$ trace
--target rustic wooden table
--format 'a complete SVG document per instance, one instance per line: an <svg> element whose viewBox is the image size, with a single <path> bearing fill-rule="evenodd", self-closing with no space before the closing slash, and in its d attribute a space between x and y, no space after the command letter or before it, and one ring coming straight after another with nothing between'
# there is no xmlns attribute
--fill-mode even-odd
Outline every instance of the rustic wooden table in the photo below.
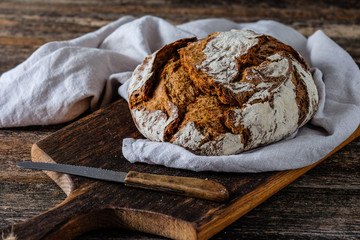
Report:
<svg viewBox="0 0 360 240"><path fill-rule="evenodd" d="M161 0L144 2L140 1L104 1L86 0L76 1L66 0L56 1L34 0L1 0L0 5L0 73L7 71L23 61L42 44L50 41L71 39L96 29L125 15L131 15L138 17L145 15L153 15L161 17L175 24L197 19L212 17L224 17L239 22L247 22L262 19L273 19L293 27L306 36L312 35L319 28L351 54L356 63L360 66L360 1L331 1L331 5L326 1L302 1L298 3L287 3L275 1L256 2L244 1L187 1L169 1ZM358 138L240 219L213 237L214 239L360 239L360 138ZM30 160L30 149L32 144L49 135L68 124L52 126L40 126L5 129L0 129L0 228L28 219L45 211L63 201L66 196L59 187L42 172L17 170L16 162ZM148 234L119 229L90 232L78 239L165 239Z"/></svg>

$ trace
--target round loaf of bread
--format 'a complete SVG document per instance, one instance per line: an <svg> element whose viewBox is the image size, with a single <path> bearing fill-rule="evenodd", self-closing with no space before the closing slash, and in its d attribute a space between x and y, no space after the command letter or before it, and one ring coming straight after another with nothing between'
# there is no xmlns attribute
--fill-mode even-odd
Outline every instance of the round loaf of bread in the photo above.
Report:
<svg viewBox="0 0 360 240"><path fill-rule="evenodd" d="M192 38L179 40L165 46L147 58L134 71L128 88L129 100L129 105L133 119L139 131L149 140L169 142L179 145L199 155L226 155L235 154L280 140L290 135L310 120L316 111L319 98L318 93L308 66L300 54L291 47L270 36L256 33L249 30L232 30L227 32L216 32L203 39Z"/></svg>

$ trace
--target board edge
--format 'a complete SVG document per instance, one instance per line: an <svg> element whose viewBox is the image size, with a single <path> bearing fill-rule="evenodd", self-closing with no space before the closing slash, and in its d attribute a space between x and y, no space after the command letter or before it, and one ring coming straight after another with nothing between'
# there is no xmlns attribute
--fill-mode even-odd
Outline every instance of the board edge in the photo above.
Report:
<svg viewBox="0 0 360 240"><path fill-rule="evenodd" d="M335 148L323 158L311 165L302 168L290 170L280 171L269 178L266 182L262 184L255 190L245 195L226 208L226 210L220 209L214 213L215 217L203 224L199 224L200 226L197 230L197 239L202 240L209 239L222 230L246 214L285 187L335 153L358 137L360 136L360 124L357 129L348 138ZM254 199L259 199L259 201L251 201ZM239 208L243 208L243 210L239 212ZM266 194L262 193L266 192Z"/></svg>
<svg viewBox="0 0 360 240"><path fill-rule="evenodd" d="M63 191L68 197L72 191L74 190L74 185L73 181L69 175L67 174L60 173L51 171L42 171L51 178ZM31 152L31 160L34 162L57 163L46 153L45 153L36 143L32 145Z"/></svg>

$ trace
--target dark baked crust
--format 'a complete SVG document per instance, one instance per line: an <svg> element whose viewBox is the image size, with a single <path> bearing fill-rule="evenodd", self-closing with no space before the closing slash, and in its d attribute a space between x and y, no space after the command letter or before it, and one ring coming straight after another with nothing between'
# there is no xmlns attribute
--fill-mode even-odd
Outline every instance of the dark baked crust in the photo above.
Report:
<svg viewBox="0 0 360 240"><path fill-rule="evenodd" d="M318 100L318 95L307 64L297 51L285 44L270 36L257 34L251 31L232 31L223 33L213 33L207 38L199 40L195 39L183 39L165 46L148 58L135 70L129 88L129 104L134 120L138 128L148 139L156 141L168 141L182 146L197 154L214 155L233 154L282 139L295 131L309 120L315 112Z"/></svg>

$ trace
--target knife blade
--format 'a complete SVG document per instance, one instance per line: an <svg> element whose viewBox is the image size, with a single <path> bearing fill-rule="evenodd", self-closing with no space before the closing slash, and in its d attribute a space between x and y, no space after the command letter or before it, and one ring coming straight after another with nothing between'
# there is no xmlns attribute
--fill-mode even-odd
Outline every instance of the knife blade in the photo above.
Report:
<svg viewBox="0 0 360 240"><path fill-rule="evenodd" d="M220 202L224 202L228 200L229 194L227 189L221 184L211 180L205 179L186 177L173 176L145 173L134 171L124 172L84 166L80 166L64 164L39 162L23 161L16 165L20 168L43 170L52 171L74 175L100 180L122 183L126 186L130 187L134 187L165 192L197 198Z"/></svg>

